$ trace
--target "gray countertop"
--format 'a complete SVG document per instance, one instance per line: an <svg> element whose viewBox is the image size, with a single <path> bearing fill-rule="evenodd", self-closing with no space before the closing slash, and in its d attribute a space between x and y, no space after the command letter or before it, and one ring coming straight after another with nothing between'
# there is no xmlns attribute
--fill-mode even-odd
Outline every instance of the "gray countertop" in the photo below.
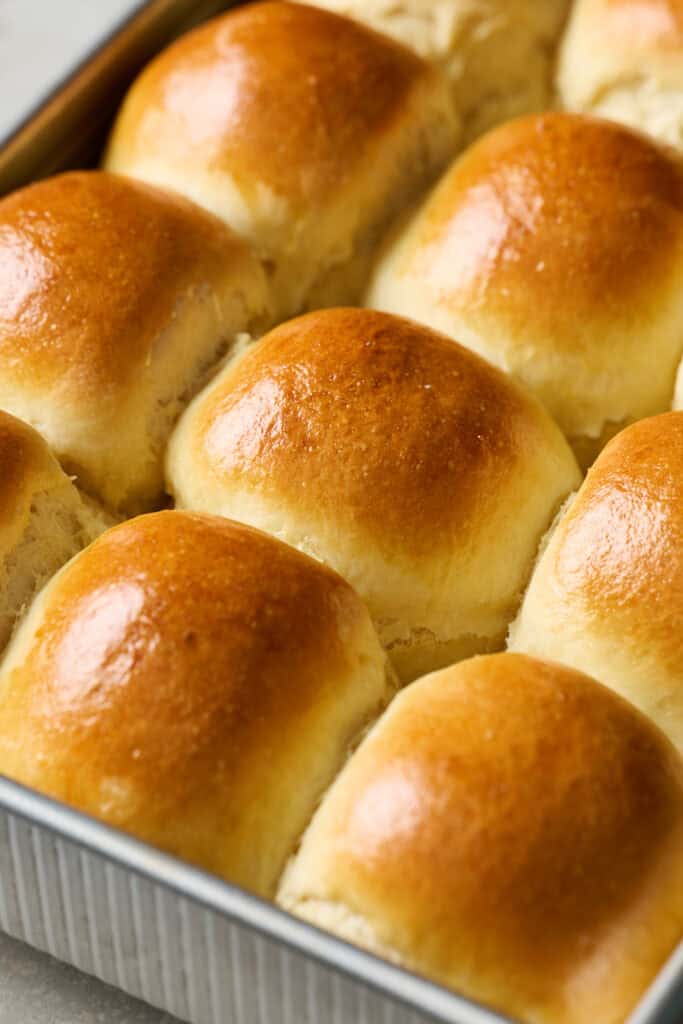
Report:
<svg viewBox="0 0 683 1024"><path fill-rule="evenodd" d="M90 46L104 40L122 19L139 5L139 0L0 0L0 138L6 136L64 77L66 72L81 59ZM0 933L0 1024L171 1024L172 1019L5 936Z"/></svg>
<svg viewBox="0 0 683 1024"><path fill-rule="evenodd" d="M172 1018L129 998L122 993L98 982L0 933L0 1024L175 1024Z"/></svg>
<svg viewBox="0 0 683 1024"><path fill-rule="evenodd" d="M116 27L141 5L141 0L0 0L0 139L6 137L40 101L61 83L68 72L78 65L92 48L106 39Z"/></svg>

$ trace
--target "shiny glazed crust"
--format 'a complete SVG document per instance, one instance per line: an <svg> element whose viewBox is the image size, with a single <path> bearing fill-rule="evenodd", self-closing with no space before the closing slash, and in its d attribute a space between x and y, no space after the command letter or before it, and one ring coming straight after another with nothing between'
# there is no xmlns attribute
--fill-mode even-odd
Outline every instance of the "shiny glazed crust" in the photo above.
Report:
<svg viewBox="0 0 683 1024"><path fill-rule="evenodd" d="M631 706L589 678L558 666L512 654L471 660L423 679L400 693L328 792L280 886L279 902L299 915L517 1018L543 1024L610 1024L624 1020L678 941L683 910L683 763L661 733Z"/></svg>
<svg viewBox="0 0 683 1024"><path fill-rule="evenodd" d="M83 487L113 507L129 512L159 500L161 489L160 456L171 422L204 378L206 370L230 345L235 335L268 313L265 279L253 254L218 220L186 200L140 183L100 172L72 172L24 188L0 200L0 404L35 425Z"/></svg>
<svg viewBox="0 0 683 1024"><path fill-rule="evenodd" d="M42 593L9 648L0 683L0 771L261 894L271 894L285 860L310 817L319 796L343 762L351 744L393 692L384 657L365 608L350 587L336 574L258 531L217 518L177 512L162 512L133 519L107 532L56 576Z"/></svg>
<svg viewBox="0 0 683 1024"><path fill-rule="evenodd" d="M470 149L448 172L425 205L388 246L378 264L366 300L370 306L413 317L446 332L520 379L544 402L572 442L592 461L604 440L623 423L669 408L683 343L683 168L673 153L616 124L569 114L549 114L514 121L491 133Z"/></svg>
<svg viewBox="0 0 683 1024"><path fill-rule="evenodd" d="M561 51L558 70L558 91L563 104L569 108L603 115L648 132L665 142L683 148L683 3L679 0L576 0Z"/></svg>
<svg viewBox="0 0 683 1024"><path fill-rule="evenodd" d="M252 241L269 271L281 318L299 311L315 289L326 299L325 277L336 270L340 273L335 300L352 301L355 286L345 280L342 268L362 259L385 223L430 181L454 151L458 136L457 120L444 78L410 51L350 20L297 3L264 2L235 9L187 34L151 62L131 88L112 133L105 161L107 168L176 189L216 213Z"/></svg>
<svg viewBox="0 0 683 1024"><path fill-rule="evenodd" d="M542 535L561 501L580 479L568 446L540 405L494 368L450 340L412 322L364 310L340 309L313 313L279 326L228 368L196 399L178 426L168 450L169 488L181 506L222 514L258 525L337 568L364 596L403 679L502 642Z"/></svg>
<svg viewBox="0 0 683 1024"><path fill-rule="evenodd" d="M673 412L639 422L616 436L598 459L565 516L561 520L537 566L518 620L510 633L512 647L558 660L590 673L622 694L649 715L683 751L683 478L683 412Z"/></svg>

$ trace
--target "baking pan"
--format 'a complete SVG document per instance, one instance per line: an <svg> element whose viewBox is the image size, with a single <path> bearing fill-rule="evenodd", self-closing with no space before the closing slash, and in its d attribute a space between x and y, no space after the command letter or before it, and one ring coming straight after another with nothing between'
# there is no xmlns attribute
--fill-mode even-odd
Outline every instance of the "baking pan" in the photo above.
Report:
<svg viewBox="0 0 683 1024"><path fill-rule="evenodd" d="M103 824L0 776L0 929L192 1024L425 1024L503 1024L509 1019L351 946L218 879ZM117 105L138 70L171 38L216 12L237 4L196 0L157 0L132 5L133 16L67 75L62 86L0 144L0 194L59 169L94 164ZM681 1024L683 1020L683 943L630 1019L629 1024Z"/></svg>

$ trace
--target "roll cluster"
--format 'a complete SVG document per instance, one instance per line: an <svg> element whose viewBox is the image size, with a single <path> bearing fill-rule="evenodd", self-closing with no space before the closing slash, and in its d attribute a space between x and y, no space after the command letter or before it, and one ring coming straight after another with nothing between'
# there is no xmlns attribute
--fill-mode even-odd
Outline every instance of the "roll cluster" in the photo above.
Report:
<svg viewBox="0 0 683 1024"><path fill-rule="evenodd" d="M71 171L24 187L0 202L0 772L271 900L312 923L527 1024L614 1024L625 1021L683 936L683 339L683 160L671 143L683 146L682 7L659 0L575 0L290 3L268 0L239 6L171 44L134 81L115 121L100 170Z"/></svg>

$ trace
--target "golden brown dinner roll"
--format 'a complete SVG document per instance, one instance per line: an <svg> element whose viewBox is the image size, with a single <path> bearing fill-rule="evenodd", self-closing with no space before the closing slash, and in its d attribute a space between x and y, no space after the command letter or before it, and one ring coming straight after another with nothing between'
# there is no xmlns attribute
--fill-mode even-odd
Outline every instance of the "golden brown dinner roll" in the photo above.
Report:
<svg viewBox="0 0 683 1024"><path fill-rule="evenodd" d="M381 228L442 168L458 142L459 128L446 81L436 70L394 42L339 16L294 3L264 2L233 10L186 35L155 59L132 86L115 126L105 160L107 168L179 190L218 215L252 241L271 276L281 318L318 305L357 301L364 285L370 255Z"/></svg>
<svg viewBox="0 0 683 1024"><path fill-rule="evenodd" d="M108 518L94 506L84 500L49 450L45 442L33 428L12 416L0 411L0 650L4 648L16 620L40 588L61 566L109 525Z"/></svg>
<svg viewBox="0 0 683 1024"><path fill-rule="evenodd" d="M683 348L683 168L668 152L621 126L576 115L552 114L522 119L495 130L475 146L449 171L425 205L391 244L376 269L367 300L370 306L414 317L449 334L523 381L546 405L573 444L582 463L589 465L605 441L623 424L670 408L676 370Z"/></svg>
<svg viewBox="0 0 683 1024"><path fill-rule="evenodd" d="M457 107L463 118L466 140L470 140L494 125L520 114L547 109L552 100L553 56L570 4L569 0L398 0L315 0L316 5L356 18L416 49L422 56L443 68L452 83Z"/></svg>
<svg viewBox="0 0 683 1024"><path fill-rule="evenodd" d="M602 115L643 130L674 146L683 147L683 0L577 0L561 52L558 77L558 90L562 101L568 108Z"/></svg>
<svg viewBox="0 0 683 1024"><path fill-rule="evenodd" d="M419 681L396 698L327 793L278 892L282 905L305 919L529 1024L615 1024L624 1020L683 935L683 762L663 735L631 706L589 678L562 667L508 654L471 660Z"/></svg>
<svg viewBox="0 0 683 1024"><path fill-rule="evenodd" d="M683 751L683 412L673 412L639 422L619 434L602 453L564 517L560 520L537 565L518 619L511 631L510 648L560 661L591 674L629 699L656 722Z"/></svg>
<svg viewBox="0 0 683 1024"><path fill-rule="evenodd" d="M350 587L333 572L258 531L219 518L162 511L135 519L112 529L77 557L44 589L9 647L0 688L0 771L261 894L268 896L321 794L343 762L352 743L393 692L385 658L364 605Z"/></svg>
<svg viewBox="0 0 683 1024"><path fill-rule="evenodd" d="M247 331L266 314L268 299L264 274L252 253L218 220L182 198L105 173L85 172L60 175L16 192L0 202L0 405L36 426L81 487L117 510L132 511L153 505L162 496L162 452L170 429L181 408L205 380L207 369L226 352L239 332Z"/></svg>
<svg viewBox="0 0 683 1024"><path fill-rule="evenodd" d="M542 406L501 373L452 341L412 322L364 310L340 309L309 314L276 328L217 377L187 410L170 442L167 469L170 490L180 506L217 513L258 526L334 567L354 585L367 604L403 681L476 652L501 646L532 566L538 543L562 500L581 478L569 448Z"/></svg>

